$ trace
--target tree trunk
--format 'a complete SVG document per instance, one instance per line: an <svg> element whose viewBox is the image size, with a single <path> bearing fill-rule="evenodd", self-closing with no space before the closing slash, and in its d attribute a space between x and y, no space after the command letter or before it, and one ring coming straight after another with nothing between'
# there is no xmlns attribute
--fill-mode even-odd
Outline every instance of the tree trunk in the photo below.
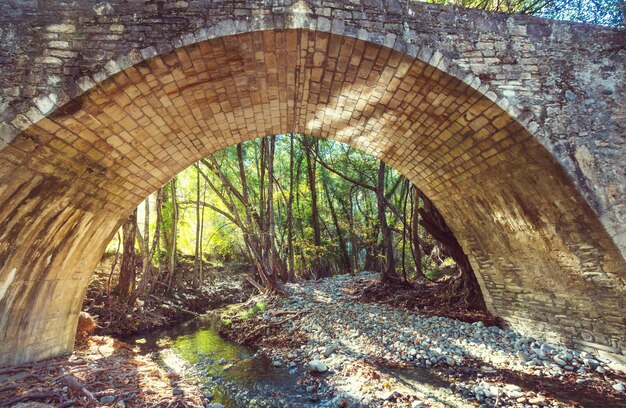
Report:
<svg viewBox="0 0 626 408"><path fill-rule="evenodd" d="M342 231L339 224L339 220L333 202L332 198L330 194L327 180L324 180L323 185L325 196L326 196L334 227L335 227L335 233L337 240L338 247L341 258L342 264L342 268L344 272L350 273L352 270L351 260L347 248Z"/></svg>
<svg viewBox="0 0 626 408"><path fill-rule="evenodd" d="M163 205L165 194L163 187L157 191L157 202L156 206L157 212L157 223L160 227L160 233L156 235L157 243L156 250L158 266L158 271L157 275L154 280L154 284L151 288L151 292L155 292L154 288L155 288L156 283L161 281L164 272L163 263L162 251L163 239L163 215L162 217L163 209Z"/></svg>
<svg viewBox="0 0 626 408"><path fill-rule="evenodd" d="M145 210L144 219L144 241L147 249L150 241L149 233L150 235L150 196L148 196L145 201L145 205L144 210Z"/></svg>
<svg viewBox="0 0 626 408"><path fill-rule="evenodd" d="M157 215L155 232L153 238L152 245L148 242L146 242L141 277L140 282L135 291L133 296L133 300L139 297L147 294L149 287L153 288L160 276L160 273L153 277L153 259L156 251L159 251L160 231L162 219L161 211L162 201L162 188L156 191L156 204L155 206ZM160 271L160 259L159 261L159 273Z"/></svg>
<svg viewBox="0 0 626 408"><path fill-rule="evenodd" d="M135 260L136 256L135 251L135 247L137 220L137 209L135 209L131 215L127 219L122 226L123 234L123 252L122 261L120 267L120 274L117 289L116 291L120 297L125 298L130 297L134 290L135 284Z"/></svg>
<svg viewBox="0 0 626 408"><path fill-rule="evenodd" d="M168 268L169 266L168 292L171 291L176 281L176 268L177 258L176 254L177 244L177 235L178 211L176 181L176 176L170 181L171 190L171 194L172 216L170 248L169 249L170 256Z"/></svg>
<svg viewBox="0 0 626 408"><path fill-rule="evenodd" d="M274 210L274 179L274 172L275 135L264 139L265 143L265 155L264 153L265 163L264 167L267 169L267 193L264 231L266 240L265 245L265 250L267 266L266 271L266 289L270 292L274 291L278 288L277 276L280 270L280 265L281 261L279 260L275 245L275 233Z"/></svg>
<svg viewBox="0 0 626 408"><path fill-rule="evenodd" d="M415 273L420 278L424 278L424 275L422 265L422 253L420 245L419 230L419 207L420 199L419 190L416 188L412 188L412 202L411 204L412 208L410 224L411 226L411 241L415 267Z"/></svg>
<svg viewBox="0 0 626 408"><path fill-rule="evenodd" d="M481 308L484 308L484 302L477 279L469 261L461 246L445 221L443 217L429 199L420 191L416 188L424 204L418 211L422 218L420 223L433 238L441 243L445 253L453 259L459 268L460 276L456 290L458 299L465 304Z"/></svg>
<svg viewBox="0 0 626 408"><path fill-rule="evenodd" d="M313 154L317 155L318 140L305 136L303 136L302 141L305 146L307 167L308 180L311 197L311 223L313 231L314 244L317 249L321 250L322 245L317 193L316 174L316 162L313 156ZM326 275L321 256L317 256L312 261L312 271L315 277L318 278Z"/></svg>
<svg viewBox="0 0 626 408"><path fill-rule="evenodd" d="M121 237L119 229L116 234L117 234L117 243L116 250L113 261L111 265L106 287L106 293L108 297L111 292L112 281L112 277L118 262L121 246L122 237ZM109 303L112 299L109 297Z"/></svg>
<svg viewBox="0 0 626 408"><path fill-rule="evenodd" d="M200 194L200 181L199 166L197 162L194 166L196 170L196 206L195 210L196 216L195 247L194 256L194 275L197 279L199 288L201 288L202 284L200 268L202 262L201 247L200 243L201 241L201 233Z"/></svg>
<svg viewBox="0 0 626 408"><path fill-rule="evenodd" d="M407 206L408 200L410 193L409 183L408 178L403 185L403 210L402 215L404 218L404 222L402 222L403 227L402 232L402 275L405 281L408 282L407 272L406 267L406 252L407 230L407 224L406 220L407 216Z"/></svg>
<svg viewBox="0 0 626 408"><path fill-rule="evenodd" d="M321 246L321 233L319 219L316 180L316 163L312 156L312 151L316 151L317 141L311 143L308 137L305 136L302 141L305 141L308 179L311 196L312 225L314 236L314 245Z"/></svg>
<svg viewBox="0 0 626 408"><path fill-rule="evenodd" d="M202 291L202 286L204 282L204 271L203 254L204 250L203 245L204 232L205 212L205 208L206 207L202 206L201 215L199 240L200 250L199 274L200 284L200 288ZM202 201L205 202L206 200L206 182L203 182L203 197ZM198 173L200 170L199 163L198 165ZM200 177L199 173L197 177Z"/></svg>
<svg viewBox="0 0 626 408"><path fill-rule="evenodd" d="M393 244L392 233L387 223L386 212L386 203L384 194L385 184L385 165L383 161L380 161L378 173L378 179L376 195L377 199L378 214L380 230L382 237L382 245L384 253L384 265L381 274L381 283L396 283L400 280L395 270L395 264Z"/></svg>
<svg viewBox="0 0 626 408"><path fill-rule="evenodd" d="M353 201L353 190L351 187L350 191L348 203L349 207L345 210L348 215L349 229L349 234L351 246L352 262L352 269L351 273L354 273L359 270L360 266L360 247L358 239L355 230L354 206Z"/></svg>
<svg viewBox="0 0 626 408"><path fill-rule="evenodd" d="M287 207L287 223L288 233L287 231L288 259L289 264L288 275L291 282L295 277L295 269L294 264L295 262L293 240L294 239L293 232L293 205L294 183L294 137L292 133L290 136L290 153L289 176L289 194Z"/></svg>

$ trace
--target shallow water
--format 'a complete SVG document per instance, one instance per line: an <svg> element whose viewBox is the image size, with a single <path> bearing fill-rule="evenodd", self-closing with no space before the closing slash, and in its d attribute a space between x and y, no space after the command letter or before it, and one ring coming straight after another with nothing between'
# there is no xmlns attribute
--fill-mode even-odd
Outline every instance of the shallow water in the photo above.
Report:
<svg viewBox="0 0 626 408"><path fill-rule="evenodd" d="M143 354L151 354L156 361L183 376L196 379L201 389L213 395L212 402L218 402L229 408L255 406L254 400L263 402L262 406L281 407L319 407L324 402L311 401L311 395L297 382L304 372L302 365L290 370L286 366L274 367L270 359L256 354L254 349L237 344L219 336L215 318L208 317L202 320L196 320L168 329L132 337L125 340L137 345ZM410 368L400 369L379 367L380 371L395 378L398 386L407 390L419 390L425 394L432 403L441 402L435 406L464 406L471 403L467 400L461 400L461 405L454 403L459 398L450 396L450 380L436 374L433 370L425 368ZM599 394L581 395L562 385L557 381L541 381L545 394L563 402L577 406L596 407L622 406L607 396ZM522 376L511 381L525 390L536 388L536 379L527 378Z"/></svg>
<svg viewBox="0 0 626 408"><path fill-rule="evenodd" d="M270 359L255 354L253 349L232 342L220 336L213 318L202 321L196 320L168 329L132 337L126 341L138 345L143 353L152 353L159 362L183 376L196 378L203 390L213 394L212 402L219 402L229 408L246 406L250 399L254 398L263 400L273 406L314 406L303 388L297 384L298 375L303 371L301 366L297 368L297 373L290 374L287 367L274 367ZM222 359L226 360L226 364L219 364Z"/></svg>

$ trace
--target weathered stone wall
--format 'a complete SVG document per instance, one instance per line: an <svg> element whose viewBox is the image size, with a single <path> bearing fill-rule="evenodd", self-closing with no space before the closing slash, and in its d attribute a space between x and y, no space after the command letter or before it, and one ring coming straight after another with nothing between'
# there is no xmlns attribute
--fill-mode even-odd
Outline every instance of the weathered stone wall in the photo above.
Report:
<svg viewBox="0 0 626 408"><path fill-rule="evenodd" d="M408 7L396 1L330 2L135 2L4 1L0 11L0 363L25 361L68 352L86 284L101 251L125 213L168 179L201 156L243 140L275 133L297 131L347 142L381 158L420 185L438 205L469 254L490 309L527 332L620 355L626 350L624 300L624 175L618 163L624 158L625 38L623 31L416 3Z"/></svg>

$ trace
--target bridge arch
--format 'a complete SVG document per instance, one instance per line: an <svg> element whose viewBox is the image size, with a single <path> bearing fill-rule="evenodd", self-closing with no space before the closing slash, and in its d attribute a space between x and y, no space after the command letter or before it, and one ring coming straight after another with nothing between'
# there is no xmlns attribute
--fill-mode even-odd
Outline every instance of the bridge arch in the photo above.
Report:
<svg viewBox="0 0 626 408"><path fill-rule="evenodd" d="M122 56L106 64L103 71L76 81L76 87L34 99L35 107L15 122L21 129L0 155L0 363L15 363L53 356L71 350L76 322L88 280L107 242L123 220L142 199L197 159L240 141L277 133L300 132L345 142L383 159L422 188L446 217L475 267L488 308L521 329L563 342L598 348L618 355L623 351L625 263L614 243L569 176L532 133L541 131L530 114L523 114L474 76L454 66L441 54L390 36L375 36L362 29L351 30L319 20L308 27L294 15L293 28L263 30L265 23L238 33L237 25L227 24Z"/></svg>

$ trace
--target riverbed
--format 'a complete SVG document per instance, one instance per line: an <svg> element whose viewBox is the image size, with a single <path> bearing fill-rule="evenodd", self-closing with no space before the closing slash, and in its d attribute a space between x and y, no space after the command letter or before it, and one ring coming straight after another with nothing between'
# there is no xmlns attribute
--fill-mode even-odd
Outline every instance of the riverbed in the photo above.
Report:
<svg viewBox="0 0 626 408"><path fill-rule="evenodd" d="M195 381L211 403L218 403L228 408L251 406L319 407L319 401L311 401L311 397L303 386L297 383L303 370L293 367L283 366L277 367L271 359L257 352L252 348L240 345L221 337L218 331L216 317L212 314L176 327L130 338L125 341L138 345L141 353L150 355L153 359L166 368Z"/></svg>
<svg viewBox="0 0 626 408"><path fill-rule="evenodd" d="M363 274L356 277L346 277L287 285L289 295L271 300L266 309L233 324L228 332L240 334L262 330L262 341L254 347L243 346L220 336L216 324L217 315L211 315L174 328L127 339L162 366L196 383L207 398L207 406L246 407L464 407L470 406L561 407L577 406L600 407L626 406L626 394L622 389L626 377L596 356L523 336L511 330L485 326L482 322L466 323L454 319L423 315L418 311L405 310L378 303L360 303L346 294L350 286L360 285L377 277Z"/></svg>

